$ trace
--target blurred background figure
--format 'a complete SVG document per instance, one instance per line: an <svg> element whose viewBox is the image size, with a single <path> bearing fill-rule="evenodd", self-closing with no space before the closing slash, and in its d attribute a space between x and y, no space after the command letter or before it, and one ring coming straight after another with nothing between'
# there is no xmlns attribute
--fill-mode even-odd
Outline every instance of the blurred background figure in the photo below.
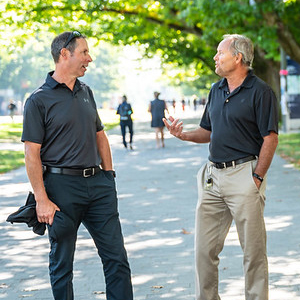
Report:
<svg viewBox="0 0 300 300"><path fill-rule="evenodd" d="M174 114L175 114L176 108L176 101L174 98L172 101L172 105Z"/></svg>
<svg viewBox="0 0 300 300"><path fill-rule="evenodd" d="M11 99L9 104L7 108L8 108L10 117L11 117L12 120L12 122L14 117L15 111L17 108L17 106L15 105L13 100Z"/></svg>
<svg viewBox="0 0 300 300"><path fill-rule="evenodd" d="M126 135L126 128L127 126L129 131L130 137L130 142L129 140L130 145L130 149L133 150L133 144L132 146L133 136L133 122L131 116L133 112L131 105L127 102L127 98L124 94L122 98L122 102L118 107L117 112L120 116L120 124L124 147L127 148Z"/></svg>
<svg viewBox="0 0 300 300"><path fill-rule="evenodd" d="M182 107L182 111L184 112L185 111L185 107L186 103L184 98L183 97L181 101Z"/></svg>
<svg viewBox="0 0 300 300"><path fill-rule="evenodd" d="M197 100L198 102L197 97L196 95L193 95L192 99L193 97L193 103L194 111L198 110L197 109Z"/></svg>
<svg viewBox="0 0 300 300"><path fill-rule="evenodd" d="M165 110L169 113L166 103L164 100L160 100L159 97L160 93L158 92L154 92L154 100L151 101L149 105L148 112L150 112L152 117L151 122L151 127L156 129L155 130L156 138L156 142L157 148L161 148L160 147L164 148L165 147L164 140L164 123L161 119L165 118Z"/></svg>

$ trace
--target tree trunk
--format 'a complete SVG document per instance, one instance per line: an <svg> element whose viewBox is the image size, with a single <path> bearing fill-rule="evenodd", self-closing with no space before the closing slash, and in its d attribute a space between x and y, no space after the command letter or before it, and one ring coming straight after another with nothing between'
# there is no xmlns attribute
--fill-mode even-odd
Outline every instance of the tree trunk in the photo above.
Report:
<svg viewBox="0 0 300 300"><path fill-rule="evenodd" d="M280 77L279 73L280 67L280 63L270 59L266 59L264 53L259 49L255 49L255 54L253 68L255 72L255 74L271 86L277 97L277 98L279 102L280 96Z"/></svg>

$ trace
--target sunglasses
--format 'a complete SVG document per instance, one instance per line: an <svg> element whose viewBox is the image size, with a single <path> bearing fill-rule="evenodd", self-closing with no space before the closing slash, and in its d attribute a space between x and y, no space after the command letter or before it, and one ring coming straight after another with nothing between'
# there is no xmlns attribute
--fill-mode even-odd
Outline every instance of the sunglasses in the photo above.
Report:
<svg viewBox="0 0 300 300"><path fill-rule="evenodd" d="M69 36L67 40L62 48L66 48L71 41L75 38L81 37L83 35L78 31L73 31Z"/></svg>

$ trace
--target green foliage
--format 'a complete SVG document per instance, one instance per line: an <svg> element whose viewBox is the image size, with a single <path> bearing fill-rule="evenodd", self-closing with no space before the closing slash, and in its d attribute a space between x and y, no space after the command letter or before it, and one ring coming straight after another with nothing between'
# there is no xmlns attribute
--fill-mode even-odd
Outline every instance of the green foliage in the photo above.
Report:
<svg viewBox="0 0 300 300"><path fill-rule="evenodd" d="M27 37L30 39L23 45L22 51L11 54L8 58L5 53L0 53L0 89L12 88L22 101L24 97L27 93L30 93L44 82L48 72L54 69L54 65L50 50L50 44L55 34L47 33L40 38ZM94 60L89 66L83 81L90 85L93 90L95 98L100 107L102 102L109 100L109 93L116 90L120 80L117 69L118 65L116 50L110 45L104 42L100 43L94 39L90 41L91 53Z"/></svg>
<svg viewBox="0 0 300 300"><path fill-rule="evenodd" d="M175 66L196 68L197 72L205 74L214 69L213 57L216 47L222 36L227 33L236 33L245 34L251 38L259 50L255 52L261 56L259 61L264 58L270 62L267 66L278 68L279 57L279 43L283 46L288 54L295 60L300 62L300 30L298 24L300 12L299 0L280 1L268 0L175 0L171 1L163 0L129 0L125 1L95 0L13 0L2 0L0 12L0 31L12 33L1 43L10 51L21 45L27 37L42 34L46 32L57 33L64 30L77 29L88 35L117 44L144 45L145 56L151 57L155 54L159 54L163 62L168 65L172 62Z"/></svg>

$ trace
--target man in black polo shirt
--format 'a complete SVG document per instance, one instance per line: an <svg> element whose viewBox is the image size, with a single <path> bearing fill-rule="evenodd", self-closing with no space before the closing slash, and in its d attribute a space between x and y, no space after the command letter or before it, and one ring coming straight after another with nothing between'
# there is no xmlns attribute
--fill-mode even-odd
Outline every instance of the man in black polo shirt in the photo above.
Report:
<svg viewBox="0 0 300 300"><path fill-rule="evenodd" d="M82 222L91 235L97 248L102 261L106 283L106 293L107 299L116 300L133 300L130 270L124 245L119 218L115 183L111 152L108 140L97 112L96 106L91 89L77 78L84 75L89 63L92 61L86 40L78 31L73 32L65 32L55 38L51 45L51 51L55 64L55 71L49 73L45 83L30 95L26 102L24 113L24 119L22 140L25 144L25 158L27 173L35 194L37 215L39 222L48 224L49 236L51 247L49 258L49 264L50 276L53 294L56 300L69 300L74 299L72 282L73 274L73 261L78 227Z"/></svg>
<svg viewBox="0 0 300 300"><path fill-rule="evenodd" d="M198 174L199 200L196 211L195 245L196 257L196 300L215 300L220 299L218 292L218 271L219 255L223 248L225 240L233 219L235 221L241 246L244 254L245 290L246 300L268 300L268 267L266 249L266 232L263 214L265 202L266 174L272 160L278 141L278 113L276 96L268 85L253 74L251 67L253 59L253 46L251 41L243 35L226 35L219 45L215 57L215 73L224 78L213 85L209 95L208 102L198 129L187 132L183 131L182 123L177 119L170 118L171 123L164 120L165 124L172 134L182 140L200 143L210 143L209 152L209 162L202 167Z"/></svg>

